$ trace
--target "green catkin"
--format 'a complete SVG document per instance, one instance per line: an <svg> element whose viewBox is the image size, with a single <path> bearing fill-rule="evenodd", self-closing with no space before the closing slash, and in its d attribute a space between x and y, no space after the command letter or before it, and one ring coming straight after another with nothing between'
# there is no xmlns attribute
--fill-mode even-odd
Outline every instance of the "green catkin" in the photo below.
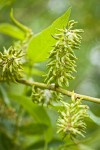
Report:
<svg viewBox="0 0 100 150"><path fill-rule="evenodd" d="M19 50L14 47L11 46L7 51L4 47L4 51L2 54L0 51L0 79L1 81L5 81L9 83L10 82L16 82L18 80L22 78L22 70L23 72L22 65L22 61L23 53L21 49L19 49Z"/></svg>
<svg viewBox="0 0 100 150"><path fill-rule="evenodd" d="M62 86L64 83L68 88L69 84L69 80L74 79L73 73L76 72L76 63L77 57L75 55L74 50L79 48L81 41L82 38L80 37L82 36L78 35L84 31L81 29L73 29L72 30L73 26L77 23L72 20L73 21L69 21L68 26L64 29L58 29L59 34L56 34L52 37L57 40L56 44L53 46L53 50L51 50L49 58L49 61L47 65L48 67L48 73L47 73L45 81L47 82L47 84L55 83L56 86Z"/></svg>
<svg viewBox="0 0 100 150"><path fill-rule="evenodd" d="M81 99L75 99L73 95L72 97L72 102L70 104L63 101L61 101L62 103L62 107L63 109L59 111L59 117L57 121L57 125L58 129L57 133L62 133L62 134L65 138L67 135L72 139L76 137L78 135L80 135L84 137L85 130L86 128L86 124L84 120L84 118L89 117L87 112L88 108L88 106L86 105L82 105L81 103ZM73 94L74 96L74 93Z"/></svg>
<svg viewBox="0 0 100 150"><path fill-rule="evenodd" d="M55 91L52 91L47 89L43 90L34 86L33 85L32 94L32 101L37 104L44 105L48 106L46 105L52 105L54 101L55 102L62 100L62 94Z"/></svg>

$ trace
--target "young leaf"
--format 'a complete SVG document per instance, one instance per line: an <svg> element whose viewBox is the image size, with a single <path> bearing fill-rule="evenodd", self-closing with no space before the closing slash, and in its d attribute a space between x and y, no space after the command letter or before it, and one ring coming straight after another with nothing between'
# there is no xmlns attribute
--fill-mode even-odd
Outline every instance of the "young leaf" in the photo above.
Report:
<svg viewBox="0 0 100 150"><path fill-rule="evenodd" d="M26 26L21 23L17 20L16 19L13 14L13 9L11 9L10 15L11 19L15 25L19 27L19 28L25 32L31 32L31 30Z"/></svg>
<svg viewBox="0 0 100 150"><path fill-rule="evenodd" d="M25 33L15 26L8 23L1 23L0 26L0 33L2 33L15 38L20 40L24 40L25 36Z"/></svg>
<svg viewBox="0 0 100 150"><path fill-rule="evenodd" d="M70 7L65 14L64 14L53 22L50 26L38 34L35 35L30 42L29 45L27 53L29 58L32 62L36 62L43 61L47 58L48 54L48 53L52 48L52 47L56 42L56 41L53 37L52 39L52 35L54 35L56 31L57 34L57 29L58 29L62 28L66 26L70 15L71 9Z"/></svg>

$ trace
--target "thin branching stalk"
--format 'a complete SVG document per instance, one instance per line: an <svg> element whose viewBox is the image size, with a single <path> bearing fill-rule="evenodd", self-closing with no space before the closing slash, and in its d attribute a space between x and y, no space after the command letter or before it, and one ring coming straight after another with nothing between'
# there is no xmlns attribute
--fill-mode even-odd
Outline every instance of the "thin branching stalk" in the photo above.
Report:
<svg viewBox="0 0 100 150"><path fill-rule="evenodd" d="M55 85L48 85L43 83L31 81L26 80L22 79L20 80L18 80L16 81L22 84L24 84L30 86L35 86L40 88L47 89L59 92L70 97L73 95L73 92L67 90L59 87L55 87ZM77 98L80 98L87 101L98 103L100 103L100 98L96 98L88 96L75 93L74 92L74 96Z"/></svg>

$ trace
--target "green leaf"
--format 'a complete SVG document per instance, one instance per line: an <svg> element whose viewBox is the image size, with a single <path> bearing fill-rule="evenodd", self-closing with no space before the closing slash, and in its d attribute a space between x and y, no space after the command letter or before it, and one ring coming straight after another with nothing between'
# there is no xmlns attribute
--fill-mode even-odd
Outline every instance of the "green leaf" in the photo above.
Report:
<svg viewBox="0 0 100 150"><path fill-rule="evenodd" d="M45 141L44 140L40 140L36 142L30 146L25 149L26 150L41 150L42 149L43 150L45 145Z"/></svg>
<svg viewBox="0 0 100 150"><path fill-rule="evenodd" d="M79 144L79 146L78 146L80 150L95 150L89 146L83 144Z"/></svg>
<svg viewBox="0 0 100 150"><path fill-rule="evenodd" d="M32 62L37 62L44 61L47 57L49 53L49 52L52 48L52 47L56 42L56 40L51 36L58 32L57 29L63 28L67 25L71 10L71 8L69 8L65 14L64 14L53 22L50 26L38 34L33 37L29 44L29 45L27 53L29 58Z"/></svg>
<svg viewBox="0 0 100 150"><path fill-rule="evenodd" d="M51 140L52 136L52 127L50 119L45 109L43 108L45 107L39 106L33 103L30 99L30 98L23 96L11 94L9 94L10 98L14 101L15 101L24 107L25 110L30 113L33 117L35 122L37 123L44 124L48 126L48 130L46 130L45 137L48 143L49 140Z"/></svg>
<svg viewBox="0 0 100 150"><path fill-rule="evenodd" d="M58 150L58 147L64 144L64 142L58 138L54 138L49 142L48 147L51 148L53 147L55 150ZM68 142L68 141L67 140L67 142Z"/></svg>
<svg viewBox="0 0 100 150"><path fill-rule="evenodd" d="M23 126L24 125L20 126L20 131L24 133L25 134L30 135L34 135L38 134L36 135L43 134L48 128L48 126L44 124L37 123L33 124L28 124L27 126L27 124Z"/></svg>
<svg viewBox="0 0 100 150"><path fill-rule="evenodd" d="M10 102L6 91L5 92L5 88L1 85L0 86L0 95L2 95L3 99L7 106L10 106Z"/></svg>
<svg viewBox="0 0 100 150"><path fill-rule="evenodd" d="M8 23L1 23L0 26L0 33L2 33L15 38L20 40L24 40L25 36L25 33L15 26Z"/></svg>
<svg viewBox="0 0 100 150"><path fill-rule="evenodd" d="M100 126L100 117L98 117L93 113L90 111L88 111L90 119L95 123Z"/></svg>
<svg viewBox="0 0 100 150"><path fill-rule="evenodd" d="M30 73L30 68L28 66L24 66L24 71L27 75L31 75L32 77L32 75L41 76L45 73L37 68L32 68Z"/></svg>
<svg viewBox="0 0 100 150"><path fill-rule="evenodd" d="M33 116L34 120L38 123L43 123L49 125L50 124L50 120L45 110L42 106L39 106L33 103L30 98L23 96L12 94L10 94L10 98L18 103L24 107L26 111L27 111Z"/></svg>

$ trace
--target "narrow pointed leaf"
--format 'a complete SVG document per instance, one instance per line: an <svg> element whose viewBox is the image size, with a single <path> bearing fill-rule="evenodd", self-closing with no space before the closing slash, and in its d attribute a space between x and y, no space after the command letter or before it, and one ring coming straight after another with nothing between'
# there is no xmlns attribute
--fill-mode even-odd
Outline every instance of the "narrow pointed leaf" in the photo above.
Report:
<svg viewBox="0 0 100 150"><path fill-rule="evenodd" d="M25 36L25 33L15 26L8 23L1 23L0 26L0 33L2 33L15 38L20 40L24 40Z"/></svg>

